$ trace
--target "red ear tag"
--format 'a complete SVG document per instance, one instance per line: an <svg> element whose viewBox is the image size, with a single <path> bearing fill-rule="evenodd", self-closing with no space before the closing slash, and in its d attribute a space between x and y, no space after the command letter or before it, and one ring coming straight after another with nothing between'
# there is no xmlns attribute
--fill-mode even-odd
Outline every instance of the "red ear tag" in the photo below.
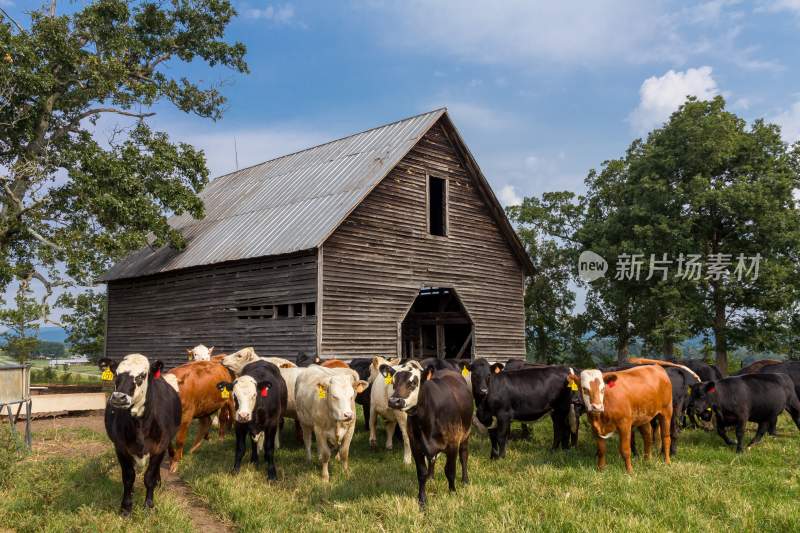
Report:
<svg viewBox="0 0 800 533"><path fill-rule="evenodd" d="M154 379L159 379L161 376L161 370L159 369L155 372L154 377Z"/></svg>
<svg viewBox="0 0 800 533"><path fill-rule="evenodd" d="M613 388L615 386L616 382L616 380L612 381L611 381L606 384L608 388Z"/></svg>
<svg viewBox="0 0 800 533"><path fill-rule="evenodd" d="M268 393L268 387L267 389L266 387L261 390L261 397L267 397Z"/></svg>
<svg viewBox="0 0 800 533"><path fill-rule="evenodd" d="M710 393L714 393L716 391L715 387L712 386L712 387L708 389L709 394Z"/></svg>

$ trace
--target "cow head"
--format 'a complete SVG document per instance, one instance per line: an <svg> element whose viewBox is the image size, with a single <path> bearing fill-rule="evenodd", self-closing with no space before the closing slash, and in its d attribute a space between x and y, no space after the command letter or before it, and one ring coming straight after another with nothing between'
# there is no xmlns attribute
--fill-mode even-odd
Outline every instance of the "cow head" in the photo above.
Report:
<svg viewBox="0 0 800 533"><path fill-rule="evenodd" d="M366 381L360 380L356 372L341 373L327 376L321 379L317 383L317 390L320 399L326 401L332 415L336 422L350 422L355 420L355 395L364 391L369 385Z"/></svg>
<svg viewBox="0 0 800 533"><path fill-rule="evenodd" d="M580 393L587 413L602 413L604 410L604 400L606 388L615 386L617 378L616 374L611 373L603 374L600 370L594 369L589 370L585 370L580 373ZM572 373L568 379L573 381L576 379Z"/></svg>
<svg viewBox="0 0 800 533"><path fill-rule="evenodd" d="M489 387L489 380L492 375L502 372L503 368L502 363L495 363L490 365L486 359L479 358L471 363L467 367L470 372L470 376L472 389L475 399L479 402L483 400L488 393Z"/></svg>
<svg viewBox="0 0 800 533"><path fill-rule="evenodd" d="M223 358L221 362L222 364L236 375L240 375L245 366L260 359L252 347L248 347L228 355Z"/></svg>
<svg viewBox="0 0 800 533"><path fill-rule="evenodd" d="M115 375L114 381L115 389L109 399L109 403L113 409L130 410L132 416L137 417L144 415L145 403L150 380L154 379L160 375L163 365L160 361L155 361L151 364L146 357L140 354L129 354L116 365L108 364L108 360L101 360L100 364L111 368Z"/></svg>
<svg viewBox="0 0 800 533"><path fill-rule="evenodd" d="M189 362L190 361L210 361L214 347L208 348L202 344L200 344L191 349L186 349Z"/></svg>
<svg viewBox="0 0 800 533"><path fill-rule="evenodd" d="M407 411L413 408L417 405L419 391L422 381L422 376L423 368L419 362L412 360L397 366L391 369L393 373L393 392L388 401L388 406L393 409Z"/></svg>
<svg viewBox="0 0 800 533"><path fill-rule="evenodd" d="M298 354L295 362L298 367L307 367L313 364L317 364L318 365L322 363L322 361L318 355L310 356L303 352Z"/></svg>
<svg viewBox="0 0 800 533"><path fill-rule="evenodd" d="M252 419L260 398L266 398L272 386L270 381L257 382L253 377L246 375L238 378L232 383L228 382L219 382L216 387L221 391L226 389L232 393L235 409L235 421L241 423L249 423Z"/></svg>
<svg viewBox="0 0 800 533"><path fill-rule="evenodd" d="M703 421L708 422L711 420L714 406L716 402L717 384L713 381L709 381L691 385L689 398L688 409L695 413Z"/></svg>

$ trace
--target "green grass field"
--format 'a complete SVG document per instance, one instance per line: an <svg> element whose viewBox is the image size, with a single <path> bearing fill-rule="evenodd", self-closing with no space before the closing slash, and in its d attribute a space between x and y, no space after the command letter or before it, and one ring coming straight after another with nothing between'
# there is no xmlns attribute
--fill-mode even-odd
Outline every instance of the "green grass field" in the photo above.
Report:
<svg viewBox="0 0 800 533"><path fill-rule="evenodd" d="M511 441L506 459L490 462L488 438L476 434L471 441L470 472L472 483L450 495L443 473L443 459L438 462L436 476L428 486L429 506L423 515L417 510L415 469L402 466L400 442L393 451L370 450L365 432L358 430L351 451L351 475L345 476L336 462L332 465L330 485L320 481L318 464L308 464L287 428L283 434L286 446L277 452L279 481L267 482L263 466L256 470L248 464L236 478L228 473L233 461L233 436L219 442L214 438L181 464L180 475L214 514L242 531L324 531L424 530L455 531L492 530L515 531L686 531L800 531L800 434L787 418L782 418L778 437L765 437L763 443L738 456L715 435L701 430L683 431L674 463L667 467L660 459L634 460L634 475L625 475L621 459L614 453L605 472L595 471L594 445L584 421L578 448L565 452L549 452L550 430L549 420L535 424L533 441ZM69 457L28 457L15 468L0 495L0 525L24 531L123 530L191 530L188 514L166 489L157 491L155 513L142 511L143 487L138 479L133 518L127 522L115 516L121 493L118 468L105 436L87 431L48 435L79 451Z"/></svg>

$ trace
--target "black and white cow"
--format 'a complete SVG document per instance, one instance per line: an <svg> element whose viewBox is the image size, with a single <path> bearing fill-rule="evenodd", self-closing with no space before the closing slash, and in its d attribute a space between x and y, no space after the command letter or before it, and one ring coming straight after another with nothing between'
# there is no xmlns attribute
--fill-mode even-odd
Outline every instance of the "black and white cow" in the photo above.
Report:
<svg viewBox="0 0 800 533"><path fill-rule="evenodd" d="M786 374L752 374L726 378L716 381L705 382L691 386L691 391L689 408L705 421L709 421L713 413L717 432L729 446L734 444L727 435L726 427L735 426L737 452L742 453L745 426L748 421L758 423L757 432L748 447L760 441L767 431L774 435L778 417L784 410L788 411L796 425L800 430L800 401L797 396L793 381Z"/></svg>
<svg viewBox="0 0 800 533"><path fill-rule="evenodd" d="M181 416L181 403L177 391L177 382L169 382L161 377L162 363L158 361L151 362L142 354L130 354L118 362L103 358L99 363L101 369L109 368L114 374L115 389L107 403L104 420L106 431L114 446L121 469L123 484L123 494L120 511L125 517L131 513L133 501L133 488L137 470L144 470L144 482L146 489L145 506L151 509L154 505L153 498L154 489L160 482L160 467L165 453L171 449L171 442L180 426Z"/></svg>
<svg viewBox="0 0 800 533"><path fill-rule="evenodd" d="M477 407L476 414L478 421L488 428L492 446L490 458L494 459L504 457L512 420L527 422L535 421L549 413L553 423L553 449L561 448L566 449L577 444L578 422L573 400L573 393L567 380L567 376L575 371L567 367L555 366L529 367L510 371L501 371L500 367L475 361L472 366L473 392L476 396Z"/></svg>
<svg viewBox="0 0 800 533"><path fill-rule="evenodd" d="M418 479L418 501L422 510L427 503L426 482L433 475L436 455L443 452L446 456L445 473L450 491L455 492L456 457L458 456L461 466L463 485L469 482L467 465L468 459L468 447L473 411L473 403L469 388L462 374L454 370L437 370L431 365L423 371L415 361L393 368L383 364L381 369L382 374L392 374L393 392L389 400L389 407L405 412L408 416L408 433Z"/></svg>
<svg viewBox="0 0 800 533"><path fill-rule="evenodd" d="M235 427L236 441L234 465L232 471L235 474L239 472L244 454L248 435L251 441L251 462L258 465L258 441L263 439L264 456L267 467L267 476L269 480L277 479L275 462L274 458L276 434L279 430L287 405L288 392L285 382L278 367L266 361L256 361L245 366L240 376L233 382L220 382L217 386L220 391L227 390L232 392L235 406Z"/></svg>

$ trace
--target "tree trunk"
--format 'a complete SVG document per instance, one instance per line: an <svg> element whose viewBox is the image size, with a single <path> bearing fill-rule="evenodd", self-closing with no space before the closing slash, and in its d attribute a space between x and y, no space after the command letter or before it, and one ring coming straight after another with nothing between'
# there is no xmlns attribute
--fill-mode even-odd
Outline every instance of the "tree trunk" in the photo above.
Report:
<svg viewBox="0 0 800 533"><path fill-rule="evenodd" d="M728 372L727 333L727 329L726 308L724 298L721 292L718 282L712 284L714 290L713 295L714 308L715 314L713 324L713 329L715 337L715 358L716 364L723 376L727 376Z"/></svg>
<svg viewBox="0 0 800 533"><path fill-rule="evenodd" d="M619 337L617 343L617 361L618 365L622 365L627 363L627 359L629 354L629 344L627 338Z"/></svg>
<svg viewBox="0 0 800 533"><path fill-rule="evenodd" d="M662 349L662 353L666 358L670 359L674 357L674 339L671 337L667 337L663 339Z"/></svg>

